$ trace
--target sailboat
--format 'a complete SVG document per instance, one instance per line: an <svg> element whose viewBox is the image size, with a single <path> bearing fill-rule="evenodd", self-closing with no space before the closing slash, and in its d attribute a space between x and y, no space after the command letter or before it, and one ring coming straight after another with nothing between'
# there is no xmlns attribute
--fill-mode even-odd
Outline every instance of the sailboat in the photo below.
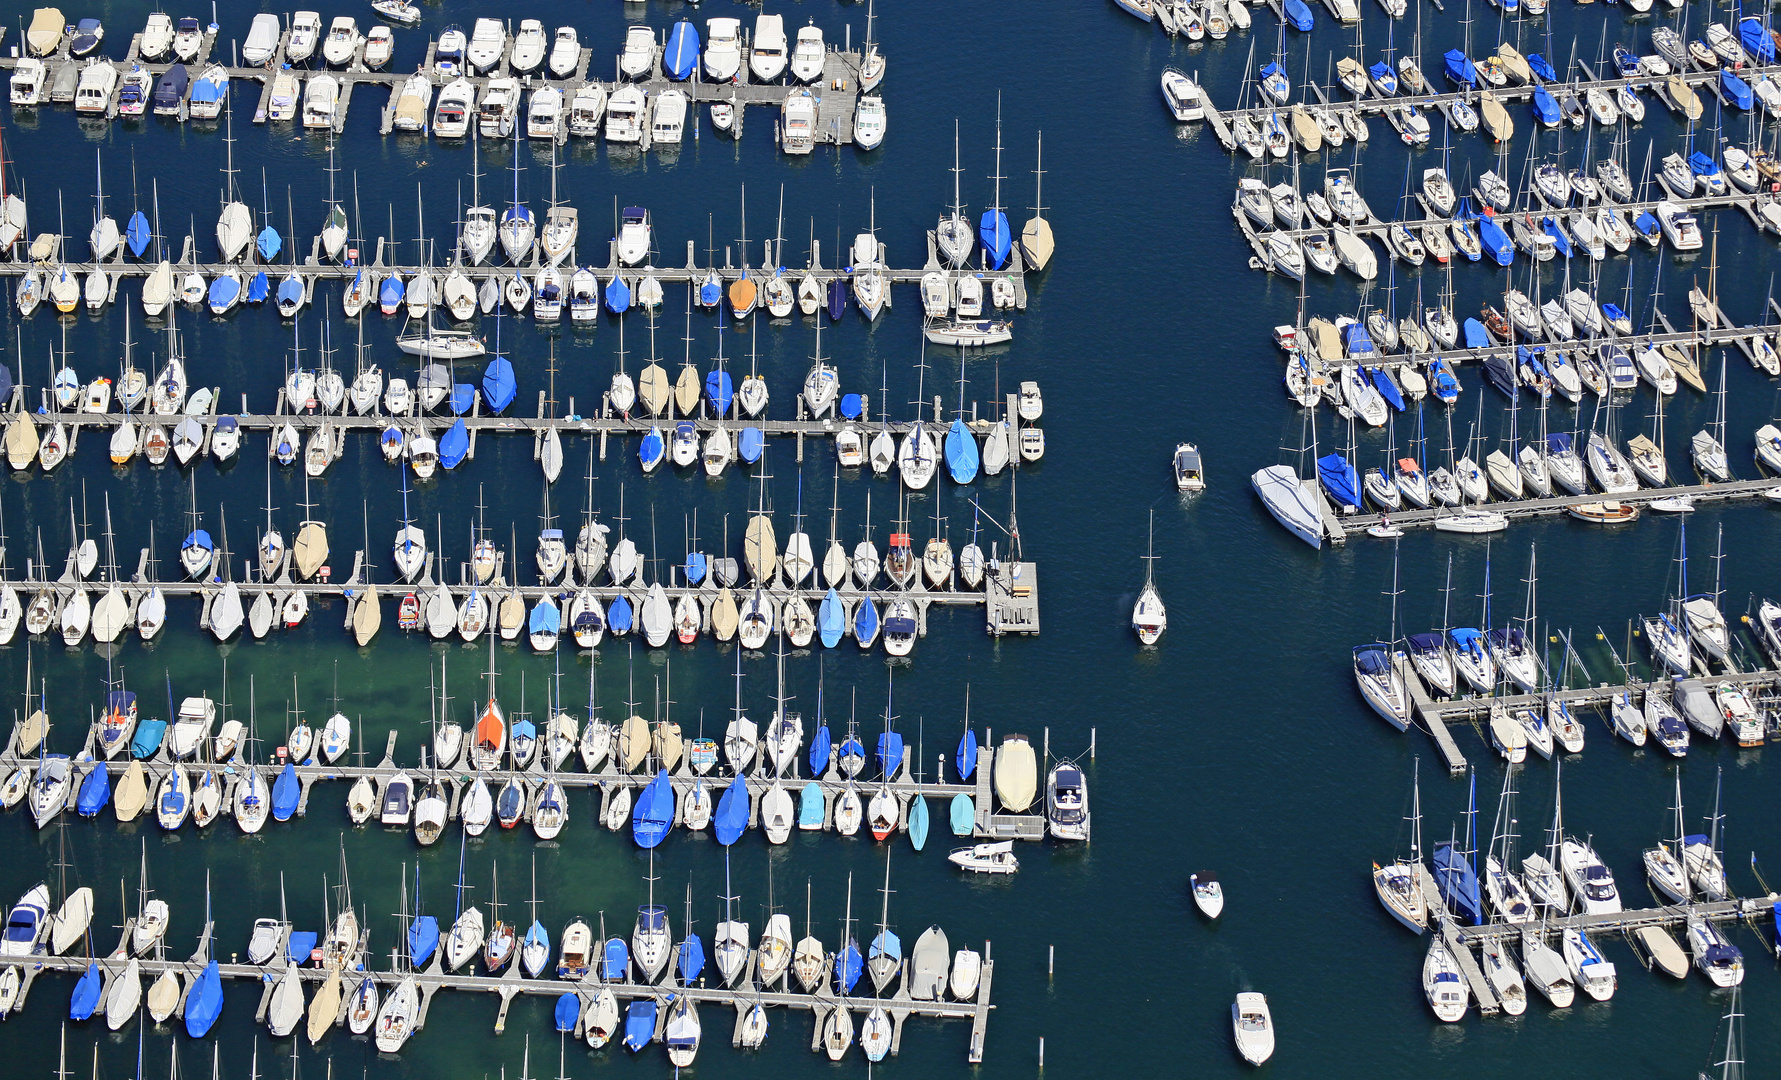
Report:
<svg viewBox="0 0 1781 1080"><path fill-rule="evenodd" d="M1019 239L1019 244L1027 270L1036 271L1045 270L1054 251L1054 239L1049 221L1043 217L1042 191L1042 132L1039 132L1035 168L1035 203L1032 217L1025 224Z"/></svg>
<svg viewBox="0 0 1781 1080"><path fill-rule="evenodd" d="M1008 221L1000 202L999 185L1002 178L1000 172L1001 146L1001 102L998 94L995 155L994 193L991 205L984 211L979 224L979 239L983 249L983 269L992 271L1003 269L1007 264L1011 246L1011 239Z"/></svg>
<svg viewBox="0 0 1781 1080"><path fill-rule="evenodd" d="M1438 888L1448 907L1463 920L1473 925L1482 925L1484 921L1484 908L1474 863L1476 830L1476 777L1469 778L1468 806L1466 813L1467 827L1463 850L1456 839L1437 844L1433 854L1434 871Z"/></svg>
<svg viewBox="0 0 1781 1080"><path fill-rule="evenodd" d="M940 217L935 233L937 246L946 262L951 268L959 268L964 266L976 243L970 226L962 211L959 187L959 145L958 122L955 117L955 162L952 170L955 181L955 190L951 213Z"/></svg>
<svg viewBox="0 0 1781 1080"><path fill-rule="evenodd" d="M1412 835L1409 861L1398 860L1384 866L1373 863L1373 883L1380 902L1393 917L1419 935L1428 928L1428 908L1425 887L1427 872L1421 856L1422 840L1418 757L1413 777Z"/></svg>
<svg viewBox="0 0 1781 1080"><path fill-rule="evenodd" d="M1149 552L1146 557L1146 581L1133 608L1132 625L1142 645L1155 645L1166 627L1166 609L1154 585L1154 510L1150 516L1150 537Z"/></svg>
<svg viewBox="0 0 1781 1080"><path fill-rule="evenodd" d="M1692 899L1689 874L1684 866L1681 854L1685 842L1683 836L1683 819L1680 791L1680 772L1675 775L1675 802L1673 806L1675 831L1673 843L1664 842L1643 851L1642 860L1647 876L1656 890L1670 902L1687 905Z"/></svg>

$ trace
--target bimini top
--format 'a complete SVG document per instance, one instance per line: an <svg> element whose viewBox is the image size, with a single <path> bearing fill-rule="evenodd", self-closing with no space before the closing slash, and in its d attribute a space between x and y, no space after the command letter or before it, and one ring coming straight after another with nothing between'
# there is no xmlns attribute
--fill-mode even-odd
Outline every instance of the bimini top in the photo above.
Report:
<svg viewBox="0 0 1781 1080"><path fill-rule="evenodd" d="M1386 677L1391 673L1383 644L1374 644L1357 648L1354 654L1355 667L1364 675L1376 677Z"/></svg>
<svg viewBox="0 0 1781 1080"><path fill-rule="evenodd" d="M1449 639L1460 649L1476 654L1482 649L1482 634L1477 629L1469 628L1453 628L1448 631Z"/></svg>

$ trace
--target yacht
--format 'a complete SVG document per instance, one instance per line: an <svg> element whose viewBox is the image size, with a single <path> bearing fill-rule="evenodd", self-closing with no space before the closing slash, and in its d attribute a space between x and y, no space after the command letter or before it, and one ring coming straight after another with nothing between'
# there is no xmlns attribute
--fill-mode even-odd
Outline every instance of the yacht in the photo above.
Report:
<svg viewBox="0 0 1781 1080"><path fill-rule="evenodd" d="M1616 913L1624 909L1612 874L1587 843L1568 837L1560 845L1560 868L1575 897L1576 904L1584 914Z"/></svg>

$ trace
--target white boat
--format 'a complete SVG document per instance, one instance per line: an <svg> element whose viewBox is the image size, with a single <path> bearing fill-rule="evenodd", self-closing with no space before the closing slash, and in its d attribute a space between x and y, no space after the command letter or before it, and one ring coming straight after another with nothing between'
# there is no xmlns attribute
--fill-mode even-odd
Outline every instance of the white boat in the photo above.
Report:
<svg viewBox="0 0 1781 1080"><path fill-rule="evenodd" d="M1269 512L1292 533L1315 548L1320 548L1323 535L1322 517L1315 496L1290 466L1274 465L1257 471L1252 477L1252 486Z"/></svg>
<svg viewBox="0 0 1781 1080"><path fill-rule="evenodd" d="M757 82L768 83L776 81L785 70L788 58L783 16L762 14L756 17L752 39L752 49L750 55L750 70Z"/></svg>
<svg viewBox="0 0 1781 1080"><path fill-rule="evenodd" d="M1745 969L1741 952L1729 942L1714 923L1699 915L1690 915L1686 925L1686 938L1696 966L1715 986L1727 988L1739 985L1743 979Z"/></svg>
<svg viewBox="0 0 1781 1080"><path fill-rule="evenodd" d="M1624 909L1612 874L1588 844L1567 836L1561 844L1559 854L1560 868L1575 897L1576 904L1584 914L1602 914L1619 912Z"/></svg>
<svg viewBox="0 0 1781 1080"><path fill-rule="evenodd" d="M1260 1066L1270 1058L1275 1048L1275 1036L1271 1016L1265 995L1252 991L1238 993L1232 1006L1232 1019L1235 1043L1240 1056L1251 1065Z"/></svg>
<svg viewBox="0 0 1781 1080"><path fill-rule="evenodd" d="M1457 962L1448 951L1443 936L1433 934L1422 972L1422 983L1425 997L1438 1019L1448 1023L1456 1023L1463 1019L1470 1000L1470 992L1460 973Z"/></svg>
<svg viewBox="0 0 1781 1080"><path fill-rule="evenodd" d="M1189 879L1190 887L1196 907L1208 918L1215 919L1221 914L1224 904L1224 896L1221 884L1211 872L1194 872Z"/></svg>
<svg viewBox="0 0 1781 1080"><path fill-rule="evenodd" d="M998 875L1016 873L1019 868L1019 861L1013 853L1013 841L1002 841L956 849L949 853L948 860L956 866L976 873Z"/></svg>
<svg viewBox="0 0 1781 1080"><path fill-rule="evenodd" d="M1593 942L1583 930L1567 927L1562 933L1562 953L1576 985L1581 987L1595 1001L1606 1001L1613 996L1616 986L1616 974L1614 965L1606 961Z"/></svg>

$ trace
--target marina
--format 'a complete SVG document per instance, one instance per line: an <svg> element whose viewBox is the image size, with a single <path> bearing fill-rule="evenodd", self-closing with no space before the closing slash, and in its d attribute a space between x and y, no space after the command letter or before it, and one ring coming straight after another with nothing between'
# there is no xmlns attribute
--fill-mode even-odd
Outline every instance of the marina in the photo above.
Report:
<svg viewBox="0 0 1781 1080"><path fill-rule="evenodd" d="M854 6L422 5L386 0L290 13L219 0L218 10L23 9L0 41L0 80L43 97L0 110L0 416L10 467L0 494L0 653L15 714L0 760L0 896L12 903L0 956L0 1041L19 1076L555 1077L725 1069L789 1080L875 1067L1000 1080L1040 1072L1411 1079L1453 1071L1758 1076L1778 1057L1773 821L1781 675L1771 551L1781 533L1781 311L1767 300L1781 201L1737 185L1745 160L1771 188L1781 77L1760 10L1377 0L1126 0L987 15ZM1467 268L1433 173L1497 207L1514 261ZM1277 210L1277 193L1371 200L1339 233L1358 269L1314 262L1318 229ZM1447 60L1487 81L1537 52L1560 70L1541 85L1449 93ZM1609 160L1632 192L1535 208L1542 191ZM1679 654L1663 625L1711 602L1725 651ZM1520 901L1530 851L1577 875L1574 897ZM1695 151L1734 188L1661 198ZM1365 89L1410 56L1432 84L1421 97ZM1604 77L1674 48L1711 70ZM1168 988L1131 994L1132 941ZM168 113L132 112L164 82L180 90ZM1460 661L1496 644L1506 653L1494 676ZM1632 217L1624 250L1596 229ZM1429 675L1434 639L1454 676Z"/></svg>
<svg viewBox="0 0 1781 1080"><path fill-rule="evenodd" d="M270 123L278 74L291 75L290 95L306 102L304 83L326 75L337 88L325 119L302 118L302 127L343 132L354 90L388 90L388 100L379 113L379 133L388 135L395 131L398 101L404 86L416 71L423 73L430 89L462 79L480 102L492 81L522 79L530 89L535 74L512 67L514 36L504 32L499 58L482 73L458 71L454 65L442 65L438 39L428 40L423 61L413 70L373 70L365 65L365 40L360 40L347 64L310 71L295 68L290 60L291 30L285 29L264 65L232 66L215 61L231 83L260 84L252 117L254 124ZM693 105L719 103L735 108L756 105L782 107L791 86L744 81L709 81L704 64L694 64L687 78L673 79L666 69L665 42L656 41L648 70L640 78L590 79L590 71L606 67L591 47L580 48L571 72L554 85L546 73L537 74L538 86L560 85L570 94L584 87L599 87L604 101L624 85L638 86L653 104L669 89L683 94ZM813 141L841 145L856 142L854 124L860 96L860 75L867 55L847 45L826 45L819 76L807 81L819 90ZM115 68L114 90L101 102L82 106L82 112L101 114L105 120L117 119L123 75L141 69L158 81L175 63L151 62L142 57L142 34L137 33L122 61L98 60ZM68 41L44 61L44 81L55 84L65 67L83 71L87 65L69 55ZM193 71L206 71L219 47L219 31L206 30L201 48L184 66ZM189 86L172 106L182 120L191 119ZM647 112L640 125L639 149L649 150L653 126ZM552 136L561 143L570 137L566 109ZM741 45L741 72L748 73L753 48ZM18 68L19 56L0 57L0 71ZM238 41L226 42L238 61ZM852 24L844 27L850 39Z"/></svg>

